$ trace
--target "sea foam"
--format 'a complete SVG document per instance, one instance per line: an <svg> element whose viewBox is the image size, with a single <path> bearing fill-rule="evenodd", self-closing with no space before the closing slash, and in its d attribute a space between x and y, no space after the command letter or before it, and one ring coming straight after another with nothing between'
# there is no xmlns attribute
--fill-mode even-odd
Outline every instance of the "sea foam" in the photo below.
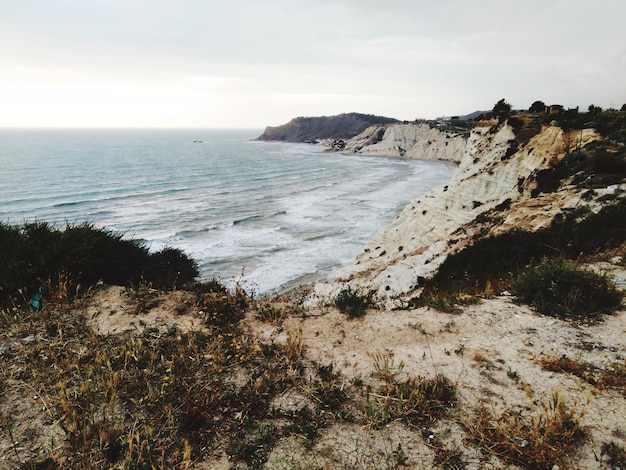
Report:
<svg viewBox="0 0 626 470"><path fill-rule="evenodd" d="M352 262L363 246L376 232L394 219L408 202L431 189L445 185L454 170L448 165L439 163L341 155L324 153L319 146L250 141L259 131L218 131L196 130L156 131L35 131L1 130L0 172L0 221L11 223L38 220L57 224L90 222L144 241L154 250L169 246L180 248L197 260L204 279L217 278L227 282L241 282L259 294L332 275L341 267Z"/></svg>

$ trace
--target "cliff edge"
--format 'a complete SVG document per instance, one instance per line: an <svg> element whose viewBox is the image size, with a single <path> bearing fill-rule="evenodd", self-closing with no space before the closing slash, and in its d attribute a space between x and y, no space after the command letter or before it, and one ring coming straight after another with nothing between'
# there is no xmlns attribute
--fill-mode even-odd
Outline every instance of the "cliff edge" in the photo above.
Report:
<svg viewBox="0 0 626 470"><path fill-rule="evenodd" d="M602 136L592 128L566 130L554 123L548 124L530 115L504 120L495 119L480 121L475 124L464 148L460 163L448 185L428 193L409 204L394 222L380 231L357 258L355 264L342 270L336 280L316 286L316 292L324 298L332 297L347 287L367 292L383 305L392 306L419 295L421 281L432 276L449 254L457 252L480 238L515 229L534 231L549 226L555 218L575 209L597 212L606 199L620 198L625 187L622 174L598 176L591 173L576 177L574 172L557 176L558 168L563 168L595 142L602 142ZM394 151L393 142L401 142L399 138L383 139L386 134L399 134L390 125L383 132L379 141L364 145L362 136L348 143L347 148L357 148L358 153L369 155ZM423 145L416 145L405 152L425 155ZM579 165L592 164L594 157L587 155ZM414 132L432 132L416 126ZM423 137L414 142L424 142Z"/></svg>

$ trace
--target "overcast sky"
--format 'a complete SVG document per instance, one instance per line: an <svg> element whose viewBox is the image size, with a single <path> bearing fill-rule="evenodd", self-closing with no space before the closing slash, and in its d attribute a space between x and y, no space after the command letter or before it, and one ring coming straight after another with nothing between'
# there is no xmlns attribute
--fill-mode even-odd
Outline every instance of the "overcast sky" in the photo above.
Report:
<svg viewBox="0 0 626 470"><path fill-rule="evenodd" d="M588 104L620 108L626 101L626 1L622 0L95 0L0 0L0 126L186 127L255 128L281 124L297 116L330 115L352 111L412 120L490 109L503 97L516 109L527 108L536 100L587 110Z"/></svg>

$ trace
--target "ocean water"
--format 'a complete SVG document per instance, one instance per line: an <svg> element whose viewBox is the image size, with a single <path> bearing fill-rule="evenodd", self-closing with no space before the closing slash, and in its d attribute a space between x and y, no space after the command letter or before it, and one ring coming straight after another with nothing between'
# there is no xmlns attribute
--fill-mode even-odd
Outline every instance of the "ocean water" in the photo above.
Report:
<svg viewBox="0 0 626 470"><path fill-rule="evenodd" d="M218 278L225 282L242 282L248 290L259 294L330 277L341 267L350 263L377 231L393 220L407 203L432 188L445 185L453 171L453 167L441 163L329 154L317 145L257 142L252 140L262 131L172 130L5 130L0 130L0 222L19 223L36 220L49 222L61 227L68 223L90 222L144 241L154 251L166 246L178 247L197 260L203 279Z"/></svg>

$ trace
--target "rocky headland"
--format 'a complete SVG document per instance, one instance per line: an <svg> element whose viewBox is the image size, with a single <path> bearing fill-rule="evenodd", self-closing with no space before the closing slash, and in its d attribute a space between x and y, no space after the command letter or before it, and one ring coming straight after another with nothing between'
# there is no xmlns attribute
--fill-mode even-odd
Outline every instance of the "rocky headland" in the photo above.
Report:
<svg viewBox="0 0 626 470"><path fill-rule="evenodd" d="M325 139L338 140L349 139L357 135L371 125L397 122L396 119L368 114L354 113L346 113L333 116L309 117L298 117L285 124L273 127L267 126L264 133L255 140L264 141L303 142L310 143L316 143Z"/></svg>

